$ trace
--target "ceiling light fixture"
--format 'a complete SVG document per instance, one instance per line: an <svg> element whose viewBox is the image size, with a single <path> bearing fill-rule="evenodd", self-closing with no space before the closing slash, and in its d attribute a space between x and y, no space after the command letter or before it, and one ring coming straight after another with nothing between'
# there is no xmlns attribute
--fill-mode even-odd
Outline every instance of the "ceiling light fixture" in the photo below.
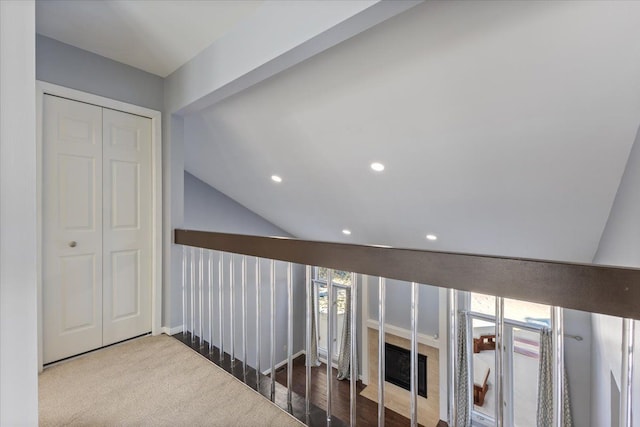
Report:
<svg viewBox="0 0 640 427"><path fill-rule="evenodd" d="M282 182L282 178L280 176L276 175L272 175L271 178L274 182L278 183Z"/></svg>
<svg viewBox="0 0 640 427"><path fill-rule="evenodd" d="M342 232L343 234L347 235L351 235L351 231L347 229L343 229Z"/></svg>
<svg viewBox="0 0 640 427"><path fill-rule="evenodd" d="M380 172L384 170L385 168L386 167L382 164L378 162L375 162L370 165L371 169L377 172Z"/></svg>
<svg viewBox="0 0 640 427"><path fill-rule="evenodd" d="M437 240L438 239L436 235L432 234L427 234L426 237L428 240L433 241Z"/></svg>

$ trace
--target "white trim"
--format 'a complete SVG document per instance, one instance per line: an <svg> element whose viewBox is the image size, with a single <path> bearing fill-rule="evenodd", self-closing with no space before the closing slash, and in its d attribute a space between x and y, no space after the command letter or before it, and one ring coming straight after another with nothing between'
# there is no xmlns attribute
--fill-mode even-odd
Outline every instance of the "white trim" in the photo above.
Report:
<svg viewBox="0 0 640 427"><path fill-rule="evenodd" d="M42 129L43 123L43 100L45 94L57 96L145 117L151 119L152 133L152 180L153 184L152 195L153 216L152 223L152 335L157 335L163 332L161 327L162 311L162 176L162 133L161 112L92 94L41 81L36 81L36 110L37 145L36 150L37 160L37 186L36 190L37 200L37 273L38 313L38 361L39 373L43 368L42 279L42 221L43 217L42 204L42 189L43 177L42 173L43 141Z"/></svg>
<svg viewBox="0 0 640 427"><path fill-rule="evenodd" d="M167 335L171 336L176 334L182 332L182 325L174 327L172 327L172 328L164 326L161 329L161 333Z"/></svg>
<svg viewBox="0 0 640 427"><path fill-rule="evenodd" d="M43 253L42 249L43 221L42 185L43 181L43 138L42 134L43 120L43 95L37 80L36 83L36 255L36 276L37 298L37 325L38 371L40 374L43 370L43 311L42 296L43 292L42 279L42 263Z"/></svg>
<svg viewBox="0 0 640 427"><path fill-rule="evenodd" d="M276 372L280 367L282 367L288 364L288 359L284 359L284 360L275 365ZM294 359L304 354L305 354L305 350L303 349L292 355L292 359ZM271 371L271 369L270 368L262 372L263 375L269 375Z"/></svg>
<svg viewBox="0 0 640 427"><path fill-rule="evenodd" d="M303 349L292 355L293 359L306 354L305 350ZM287 364L288 360L286 359L275 365L276 370L283 366ZM260 373L264 375L269 375L271 370L272 369L268 369ZM175 328L171 328L171 331L177 330L176 333L181 331L181 327L177 327ZM326 364L326 360L320 357L318 358L321 362ZM332 367L337 368L337 362L332 363ZM362 375L359 375L359 379L364 383ZM169 328L163 327L163 334L164 330ZM179 330L176 329L180 328Z"/></svg>
<svg viewBox="0 0 640 427"><path fill-rule="evenodd" d="M408 330L385 322L385 333L395 335L405 339L410 340L411 338L411 332ZM440 339L427 335L418 332L418 343L423 344L440 350ZM367 327L378 331L378 320L368 319L366 323Z"/></svg>
<svg viewBox="0 0 640 427"><path fill-rule="evenodd" d="M318 361L325 364L326 366L327 362L326 353L324 354L320 354L320 350L318 356ZM332 368L334 368L338 369L339 365L337 360L333 360L332 358Z"/></svg>
<svg viewBox="0 0 640 427"><path fill-rule="evenodd" d="M161 119L161 112L143 107L123 102L81 91L38 80L36 83L36 95L39 97L44 94L48 94L99 106L145 117L152 119ZM161 134L154 132L154 137ZM158 126L158 131L162 128ZM154 140L154 145L158 142Z"/></svg>

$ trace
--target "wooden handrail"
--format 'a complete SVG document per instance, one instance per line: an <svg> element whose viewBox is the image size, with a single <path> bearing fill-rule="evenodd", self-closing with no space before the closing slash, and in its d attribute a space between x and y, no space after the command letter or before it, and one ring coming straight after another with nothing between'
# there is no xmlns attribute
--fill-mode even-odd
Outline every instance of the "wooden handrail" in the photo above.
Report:
<svg viewBox="0 0 640 427"><path fill-rule="evenodd" d="M591 312L636 319L640 319L640 269L479 255L381 247L270 237L175 229L175 243L184 245L316 266L320 266L363 274L499 296Z"/></svg>

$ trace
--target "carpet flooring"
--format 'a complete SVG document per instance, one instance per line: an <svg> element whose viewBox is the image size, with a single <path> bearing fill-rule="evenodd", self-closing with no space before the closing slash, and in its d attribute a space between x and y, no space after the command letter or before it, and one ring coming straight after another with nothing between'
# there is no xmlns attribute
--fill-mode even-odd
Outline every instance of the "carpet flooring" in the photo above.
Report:
<svg viewBox="0 0 640 427"><path fill-rule="evenodd" d="M148 336L97 351L45 369L39 378L39 413L41 426L129 426L298 426L303 425L250 388L174 339L164 335Z"/></svg>

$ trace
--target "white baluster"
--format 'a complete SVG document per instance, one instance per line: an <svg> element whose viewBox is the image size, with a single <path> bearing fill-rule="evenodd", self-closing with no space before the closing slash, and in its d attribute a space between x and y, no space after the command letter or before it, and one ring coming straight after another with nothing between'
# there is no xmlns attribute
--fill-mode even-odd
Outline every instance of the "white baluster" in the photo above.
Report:
<svg viewBox="0 0 640 427"><path fill-rule="evenodd" d="M190 283L191 293L190 297L191 303L191 311L190 315L191 329L191 341L195 343L195 248L191 247L190 270Z"/></svg>
<svg viewBox="0 0 640 427"><path fill-rule="evenodd" d="M256 258L255 263L256 291L256 311L255 316L256 326L256 361L255 365L256 373L256 386L257 390L260 390L259 383L260 385L261 355L260 351L261 347L261 324L260 320L261 310L261 277L260 258Z"/></svg>
<svg viewBox="0 0 640 427"><path fill-rule="evenodd" d="M350 342L351 349L350 354L350 423L351 427L355 427L357 422L356 409L356 403L357 395L356 386L358 378L357 349L357 343L358 327L357 329L358 317L357 303L358 297L358 277L356 273L351 273L350 302L350 320Z"/></svg>
<svg viewBox="0 0 640 427"><path fill-rule="evenodd" d="M326 366L327 372L327 413L326 411L327 419L327 425L331 425L332 411L332 395L333 375L332 370L333 348L333 331L334 323L333 319L335 310L333 306L334 302L333 291L333 269L327 269L327 284L328 310L327 317L328 321L327 330L327 362Z"/></svg>
<svg viewBox="0 0 640 427"><path fill-rule="evenodd" d="M242 306L242 333L243 351L242 349L243 375L244 380L246 383L247 350L247 316L246 307L247 303L246 282L246 275L247 271L246 260L246 256L242 256L242 262L241 266L242 270L241 275Z"/></svg>
<svg viewBox="0 0 640 427"><path fill-rule="evenodd" d="M410 373L410 400L411 426L416 427L418 423L417 418L417 405L418 385L417 381L418 377L418 365L417 367L418 357L417 326L418 322L419 285L412 281L411 286L411 347L410 356L411 360Z"/></svg>
<svg viewBox="0 0 640 427"><path fill-rule="evenodd" d="M223 328L224 320L224 277L223 273L224 259L224 253L219 251L218 266L218 302L219 324L218 323L219 331L219 359L221 363L224 361L224 326Z"/></svg>
<svg viewBox="0 0 640 427"><path fill-rule="evenodd" d="M187 331L187 282L187 247L183 245L182 270L182 320L182 329L183 339L187 338L186 337Z"/></svg>
<svg viewBox="0 0 640 427"><path fill-rule="evenodd" d="M496 297L495 306L496 318L496 322L495 326L496 332L495 372L496 406L495 410L496 422L496 427L503 427L504 423L504 299L500 297Z"/></svg>
<svg viewBox="0 0 640 427"><path fill-rule="evenodd" d="M623 319L622 344L622 360L620 408L620 427L632 427L633 377L633 363L634 341L634 320L630 319Z"/></svg>
<svg viewBox="0 0 640 427"><path fill-rule="evenodd" d="M287 402L289 411L291 412L293 377L293 358L292 354L293 344L293 292L292 263L288 262L287 265L287 291L288 303L287 307L288 315L288 320L287 324L288 328L287 341Z"/></svg>
<svg viewBox="0 0 640 427"><path fill-rule="evenodd" d="M270 373L270 397L272 401L275 399L275 392L276 370L275 366L276 338L276 311L275 288L275 261L270 259L270 294L271 312L270 310L271 318L270 330L271 334L270 353L271 370Z"/></svg>
<svg viewBox="0 0 640 427"><path fill-rule="evenodd" d="M385 278L381 277L379 278L378 295L378 332L379 336L378 349L378 427L384 427L385 421L385 308L386 304L385 299L386 291L385 293L386 283Z"/></svg>

